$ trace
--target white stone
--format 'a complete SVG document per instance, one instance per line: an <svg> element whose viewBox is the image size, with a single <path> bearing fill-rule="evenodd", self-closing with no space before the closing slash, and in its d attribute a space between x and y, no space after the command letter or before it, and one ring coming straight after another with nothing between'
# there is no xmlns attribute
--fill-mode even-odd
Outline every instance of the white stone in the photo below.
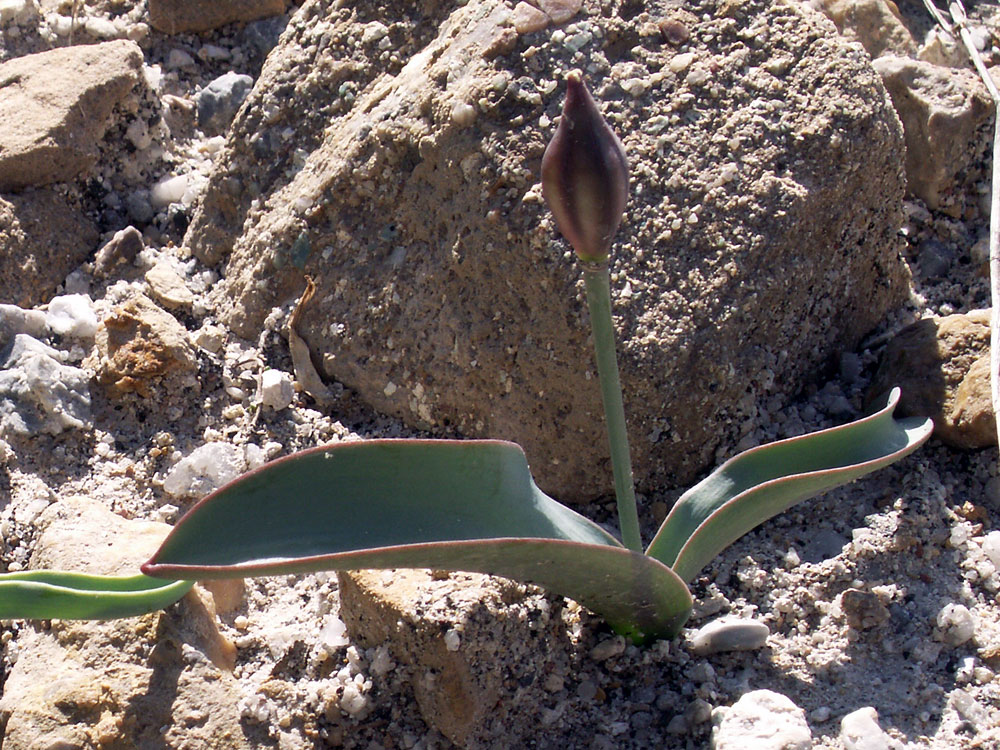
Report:
<svg viewBox="0 0 1000 750"><path fill-rule="evenodd" d="M744 694L731 708L713 711L713 720L717 722L713 730L711 744L712 750L809 750L812 746L812 736L803 710L797 706L787 696L767 690L758 690Z"/></svg>
<svg viewBox="0 0 1000 750"><path fill-rule="evenodd" d="M46 318L46 324L50 331L61 336L70 336L80 338L94 338L98 328L98 320L89 295L73 294L55 297L49 303Z"/></svg>
<svg viewBox="0 0 1000 750"><path fill-rule="evenodd" d="M262 372L261 379L262 403L278 412L289 406L294 398L293 380L291 374L275 369L269 369Z"/></svg>
<svg viewBox="0 0 1000 750"><path fill-rule="evenodd" d="M727 616L715 620L701 627L692 637L691 648L694 653L704 655L725 651L744 650L752 650L762 647L770 633L768 626L764 623L756 620Z"/></svg>
<svg viewBox="0 0 1000 750"><path fill-rule="evenodd" d="M6 25L9 23L21 23L29 19L36 9L33 0L0 0L0 25Z"/></svg>
<svg viewBox="0 0 1000 750"><path fill-rule="evenodd" d="M95 17L91 17L86 20L84 24L84 28L87 33L95 38L105 40L118 38L119 34L119 30L113 22L107 19Z"/></svg>
<svg viewBox="0 0 1000 750"><path fill-rule="evenodd" d="M150 193L150 200L154 208L163 208L172 203L180 203L189 187L189 182L188 175L180 175L166 178L154 185Z"/></svg>
<svg viewBox="0 0 1000 750"><path fill-rule="evenodd" d="M940 639L947 644L953 646L958 646L967 642L973 637L975 630L975 620L970 610L964 605L957 603L949 603L940 610L936 619Z"/></svg>
<svg viewBox="0 0 1000 750"><path fill-rule="evenodd" d="M199 447L172 467L165 478L163 488L169 495L176 497L196 497L204 495L231 481L244 471L246 467L244 452L236 446L227 443L213 442Z"/></svg>
<svg viewBox="0 0 1000 750"><path fill-rule="evenodd" d="M993 564L995 569L1000 569L1000 531L995 530L986 534L982 542L982 551Z"/></svg>
<svg viewBox="0 0 1000 750"><path fill-rule="evenodd" d="M327 652L331 654L340 648L349 645L350 641L345 623L338 617L334 615L330 615L320 633L320 641L321 645Z"/></svg>
<svg viewBox="0 0 1000 750"><path fill-rule="evenodd" d="M844 716L841 721L841 728L840 737L845 746L846 750L891 750L890 739L880 727L878 723L878 715L874 707L864 707Z"/></svg>

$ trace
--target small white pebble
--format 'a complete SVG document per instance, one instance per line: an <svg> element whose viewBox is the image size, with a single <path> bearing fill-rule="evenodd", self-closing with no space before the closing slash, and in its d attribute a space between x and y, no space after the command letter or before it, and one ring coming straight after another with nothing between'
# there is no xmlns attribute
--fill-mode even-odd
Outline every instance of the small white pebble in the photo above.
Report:
<svg viewBox="0 0 1000 750"><path fill-rule="evenodd" d="M261 376L261 391L263 404L277 411L284 409L292 403L294 395L293 377L288 373L275 369L266 369Z"/></svg>
<svg viewBox="0 0 1000 750"><path fill-rule="evenodd" d="M444 642L448 651L454 652L459 650L461 643L460 633L454 629L449 629L444 636Z"/></svg>
<svg viewBox="0 0 1000 750"><path fill-rule="evenodd" d="M460 102L453 107L451 115L453 123L461 127L467 127L473 124L476 118L476 110L474 106L465 102Z"/></svg>

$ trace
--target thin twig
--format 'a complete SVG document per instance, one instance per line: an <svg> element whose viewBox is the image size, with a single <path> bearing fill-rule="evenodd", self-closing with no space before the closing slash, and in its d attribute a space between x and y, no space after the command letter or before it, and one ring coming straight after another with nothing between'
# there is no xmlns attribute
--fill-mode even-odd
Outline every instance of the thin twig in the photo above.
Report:
<svg viewBox="0 0 1000 750"><path fill-rule="evenodd" d="M990 349L991 399L997 426L998 444L1000 444L1000 172L997 168L996 159L1000 149L1000 93L981 56L968 29L966 11L961 0L954 0L948 5L953 25L949 24L931 0L924 0L926 6L945 31L954 38L956 30L994 103L994 134L991 158L991 191L989 245L989 255L991 302Z"/></svg>

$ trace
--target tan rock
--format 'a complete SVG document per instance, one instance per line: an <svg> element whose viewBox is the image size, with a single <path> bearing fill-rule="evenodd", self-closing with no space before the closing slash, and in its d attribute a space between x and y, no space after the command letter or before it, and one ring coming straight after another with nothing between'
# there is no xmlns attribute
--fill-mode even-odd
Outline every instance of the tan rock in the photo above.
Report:
<svg viewBox="0 0 1000 750"><path fill-rule="evenodd" d="M143 295L136 295L116 307L101 321L96 338L97 349L92 364L97 371L99 380L120 391L146 395L153 384L197 371L197 360L195 350L184 327L172 316Z"/></svg>
<svg viewBox="0 0 1000 750"><path fill-rule="evenodd" d="M548 26L551 20L547 15L536 7L522 0L515 7L512 14L512 21L517 32L521 34L527 33L531 33L542 30Z"/></svg>
<svg viewBox="0 0 1000 750"><path fill-rule="evenodd" d="M48 302L70 272L84 262L98 240L98 230L79 207L55 190L43 188L0 197L0 272L0 300L29 308Z"/></svg>
<svg viewBox="0 0 1000 750"><path fill-rule="evenodd" d="M554 24L559 25L566 23L574 17L579 11L582 5L582 0L535 0L535 4L551 19Z"/></svg>
<svg viewBox="0 0 1000 750"><path fill-rule="evenodd" d="M977 131L991 118L992 106L985 88L974 72L942 67L906 57L886 55L874 61L873 65L881 76L903 126L906 140L906 155L905 164L908 190L934 208L939 208L943 193L953 186L956 176L978 159L977 150L968 146L976 140Z"/></svg>
<svg viewBox="0 0 1000 750"><path fill-rule="evenodd" d="M813 0L813 5L817 7L833 21L840 32L848 37L859 41L873 59L887 52L902 56L915 56L917 49L916 42L904 24L897 5L891 0Z"/></svg>
<svg viewBox="0 0 1000 750"><path fill-rule="evenodd" d="M119 265L132 263L140 252L144 249L144 242L141 232L133 226L129 226L113 234L112 238L99 249L95 257L94 264L95 274L100 277L108 277Z"/></svg>
<svg viewBox="0 0 1000 750"><path fill-rule="evenodd" d="M956 435L961 436L955 440L961 443L963 447L976 448L993 446L997 443L996 420L992 403L990 375L990 356L986 354L974 362L959 385L948 420L954 427Z"/></svg>
<svg viewBox="0 0 1000 750"><path fill-rule="evenodd" d="M49 628L23 628L17 640L19 658L6 679L0 705L0 725L5 726L4 750L34 750L58 747L159 747L168 750L197 747L243 750L250 747L239 722L239 687L226 668L215 665L216 659L224 664L235 650L219 631L212 611L199 596L191 594L168 611L108 622L53 621ZM50 507L38 518L42 532L32 559L32 567L56 567L93 573L133 573L169 530L168 525L123 519L93 501L71 497Z"/></svg>
<svg viewBox="0 0 1000 750"><path fill-rule="evenodd" d="M149 15L150 23L155 29L169 34L208 31L233 22L247 22L279 14L285 11L287 0L149 0Z"/></svg>
<svg viewBox="0 0 1000 750"><path fill-rule="evenodd" d="M428 570L400 570L339 572L341 607L340 615L354 641L370 648L387 643L397 662L404 666L423 718L460 747L520 746L512 725L504 719L511 713L529 717L539 710L541 686L521 689L514 696L509 689L511 679L522 685L533 684L545 661L556 658L559 646L544 627L532 626L520 605L530 603L523 586L502 579L467 573L433 574Z"/></svg>
<svg viewBox="0 0 1000 750"><path fill-rule="evenodd" d="M150 286L150 292L155 299L168 308L173 309L192 306L195 296L187 286L184 279L173 267L168 261L161 260L145 273L145 279Z"/></svg>
<svg viewBox="0 0 1000 750"><path fill-rule="evenodd" d="M0 191L9 191L72 179L95 163L98 153L97 146L109 125L112 109L140 82L143 55L138 45L131 41L117 40L94 45L82 45L60 48L15 58L0 65L0 171Z"/></svg>
<svg viewBox="0 0 1000 750"><path fill-rule="evenodd" d="M927 416L934 419L936 436L954 448L975 449L996 445L997 440L989 386L989 310L978 310L967 313L921 320L900 332L887 346L872 383L870 394L874 399L895 385L903 390L898 410L901 416Z"/></svg>

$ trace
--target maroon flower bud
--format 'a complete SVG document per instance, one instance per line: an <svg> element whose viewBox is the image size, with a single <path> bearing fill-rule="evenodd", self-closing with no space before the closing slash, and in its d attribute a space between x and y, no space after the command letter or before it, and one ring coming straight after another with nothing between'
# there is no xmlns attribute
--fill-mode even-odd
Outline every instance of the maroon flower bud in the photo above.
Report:
<svg viewBox="0 0 1000 750"><path fill-rule="evenodd" d="M613 237L620 225L628 195L628 165L621 143L606 123L577 71L572 71L567 78L568 85L561 121L543 156L541 169L543 196L553 215L560 231L585 263L602 263L607 260Z"/></svg>

